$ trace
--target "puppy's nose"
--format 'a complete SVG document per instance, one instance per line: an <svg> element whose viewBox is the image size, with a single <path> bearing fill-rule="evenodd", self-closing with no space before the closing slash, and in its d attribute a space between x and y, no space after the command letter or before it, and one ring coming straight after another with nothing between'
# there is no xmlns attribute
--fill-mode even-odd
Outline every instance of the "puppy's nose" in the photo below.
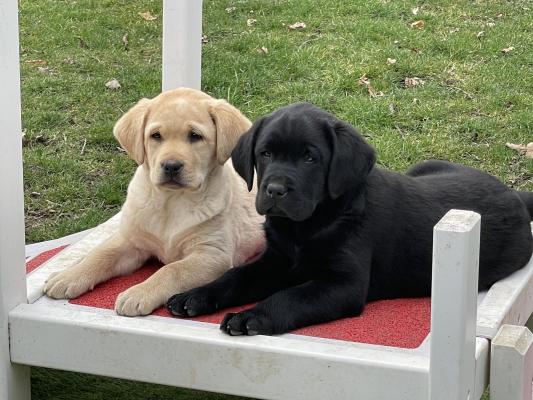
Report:
<svg viewBox="0 0 533 400"><path fill-rule="evenodd" d="M266 191L268 196L272 198L280 198L286 195L287 193L287 188L286 186L279 183L269 183L267 186Z"/></svg>
<svg viewBox="0 0 533 400"><path fill-rule="evenodd" d="M165 161L161 163L161 167L165 174L166 175L170 177L175 176L180 173L183 167L183 163L173 160L168 160L170 161Z"/></svg>

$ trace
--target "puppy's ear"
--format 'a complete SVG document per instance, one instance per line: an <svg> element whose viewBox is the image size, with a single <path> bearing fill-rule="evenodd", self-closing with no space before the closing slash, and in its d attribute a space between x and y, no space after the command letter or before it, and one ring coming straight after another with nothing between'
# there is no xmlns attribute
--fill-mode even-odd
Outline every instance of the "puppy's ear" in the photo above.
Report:
<svg viewBox="0 0 533 400"><path fill-rule="evenodd" d="M120 144L131 158L136 161L139 165L143 164L145 158L144 141L144 130L149 99L143 98L120 118L115 125L113 131L114 135Z"/></svg>
<svg viewBox="0 0 533 400"><path fill-rule="evenodd" d="M224 164L230 156L232 151L236 144L240 136L250 128L251 123L239 110L228 103L224 100L216 100L209 108L209 112L216 126L216 153L219 164Z"/></svg>
<svg viewBox="0 0 533 400"><path fill-rule="evenodd" d="M261 127L263 119L261 119L256 121L246 133L240 137L236 145L231 154L232 161L234 168L239 175L246 181L249 192L252 190L253 184L255 161L254 149L255 149L256 138Z"/></svg>
<svg viewBox="0 0 533 400"><path fill-rule="evenodd" d="M368 174L374 165L376 160L375 151L350 124L337 120L329 123L332 145L332 152L328 176L328 190L331 198L335 199L344 193L347 188L352 187L356 187L365 182Z"/></svg>

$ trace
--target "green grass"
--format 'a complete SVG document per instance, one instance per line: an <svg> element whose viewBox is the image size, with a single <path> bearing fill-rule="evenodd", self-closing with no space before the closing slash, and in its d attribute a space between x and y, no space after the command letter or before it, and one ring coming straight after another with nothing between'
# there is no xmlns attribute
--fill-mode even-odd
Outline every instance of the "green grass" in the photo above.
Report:
<svg viewBox="0 0 533 400"><path fill-rule="evenodd" d="M533 8L530 1L408 1L274 0L268 1L212 0L204 2L204 30L209 42L203 46L203 89L216 97L228 99L253 120L289 102L308 100L357 125L378 151L380 165L400 172L415 162L430 158L449 159L493 173L512 187L533 191L533 162L505 147L505 142L522 143L533 141L533 51L533 27L530 16ZM104 221L119 210L135 165L118 148L111 131L117 118L140 98L156 96L160 91L161 37L161 1L92 0L20 0L23 119L26 141L24 150L27 228L27 242L41 241L85 229ZM193 392L38 369L34 370L34 399L96 399L114 396L118 399L153 398L220 398ZM371 98L366 87L357 83L365 73L374 88L385 95ZM425 85L406 89L403 78L417 76L425 81ZM123 87L116 91L106 90L105 83L115 77ZM300 20L306 23L305 30L290 31L286 26ZM146 22L137 13L150 10L158 19ZM50 73L39 72L36 60L45 60ZM410 28L410 22L424 20L424 30ZM121 38L127 33L129 42L127 51ZM258 19L252 27L247 27L247 18ZM511 46L515 49L505 55L500 50ZM387 58L397 59L396 65L387 65ZM410 10L418 5L419 11L415 17ZM227 14L225 9L234 5L235 11ZM267 55L257 50L264 46L268 49Z"/></svg>

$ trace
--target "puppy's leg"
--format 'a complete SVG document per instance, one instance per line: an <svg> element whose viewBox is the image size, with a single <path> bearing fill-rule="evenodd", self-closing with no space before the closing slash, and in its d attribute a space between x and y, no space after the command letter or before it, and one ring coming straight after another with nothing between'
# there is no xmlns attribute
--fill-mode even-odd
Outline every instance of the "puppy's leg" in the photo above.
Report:
<svg viewBox="0 0 533 400"><path fill-rule="evenodd" d="M231 335L279 334L302 327L345 317L359 315L363 310L366 302L369 289L371 256L370 251L362 251L358 254L340 255L330 256L320 261L316 259L317 265L308 265L317 272L315 277L301 284L279 291L250 309L239 313L231 313L226 316L221 324L221 330ZM359 247L368 250L368 246Z"/></svg>
<svg viewBox="0 0 533 400"><path fill-rule="evenodd" d="M348 281L340 279L326 281L320 280L315 280L283 290L273 295L252 308L243 312L227 314L220 326L221 330L231 335L279 334L302 327L345 317L359 315L365 306L367 288L362 281Z"/></svg>
<svg viewBox="0 0 533 400"><path fill-rule="evenodd" d="M219 309L239 305L246 304L263 299L275 292L289 285L287 274L287 270L290 265L289 260L268 246L264 253L256 260L248 264L230 269L216 280L202 287L197 288L184 293L174 295L167 301L167 307L172 314L179 316L191 317L211 313Z"/></svg>
<svg viewBox="0 0 533 400"><path fill-rule="evenodd" d="M225 272L231 265L231 257L214 247L208 246L197 247L182 259L164 266L145 281L128 289L119 295L115 304L115 310L119 315L130 316L147 315L157 308L165 304L168 298L177 292L183 292L212 281Z"/></svg>
<svg viewBox="0 0 533 400"><path fill-rule="evenodd" d="M74 298L94 288L94 286L113 277L126 274L135 270L141 266L149 257L149 253L134 246L132 242L123 237L120 233L117 233L98 246L82 260L79 264L58 273L51 275L45 283L44 292L50 297L58 299L69 298Z"/></svg>

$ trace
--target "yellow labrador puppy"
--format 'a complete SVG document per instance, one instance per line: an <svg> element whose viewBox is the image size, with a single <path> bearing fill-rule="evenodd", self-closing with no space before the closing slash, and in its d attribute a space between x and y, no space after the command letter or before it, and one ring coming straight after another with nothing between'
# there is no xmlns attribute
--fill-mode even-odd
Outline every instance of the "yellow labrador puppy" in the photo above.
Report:
<svg viewBox="0 0 533 400"><path fill-rule="evenodd" d="M127 274L139 268L148 258L155 256L165 264L147 280L125 291L118 296L115 306L117 314L129 316L146 315L165 303L170 296L210 282L234 265L239 265L264 247L263 219L254 210L255 193L247 190L245 182L237 175L228 159L239 137L252 125L237 109L223 100L217 100L198 90L181 88L163 93L153 99L142 99L118 120L114 128L114 134L124 149L139 165L128 188L127 198L123 207L119 230L111 238L100 245L78 264L49 278L45 284L44 293L53 298L74 298L92 289L97 284L118 275Z"/></svg>

